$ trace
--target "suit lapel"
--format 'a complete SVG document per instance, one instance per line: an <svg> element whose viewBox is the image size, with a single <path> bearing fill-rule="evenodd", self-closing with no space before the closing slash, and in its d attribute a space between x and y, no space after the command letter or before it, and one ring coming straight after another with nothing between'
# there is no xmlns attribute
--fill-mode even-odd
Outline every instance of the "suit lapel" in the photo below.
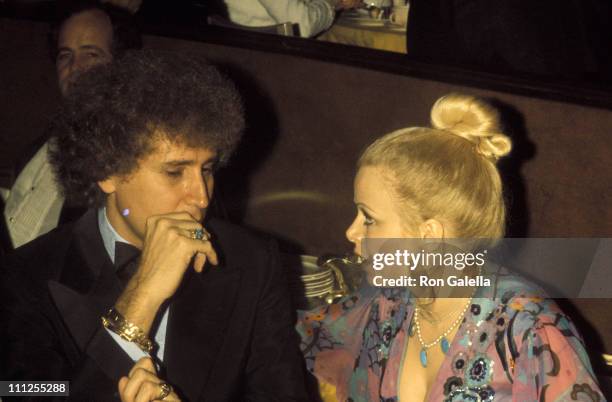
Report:
<svg viewBox="0 0 612 402"><path fill-rule="evenodd" d="M237 299L241 276L240 269L244 262L235 261L216 267L211 267L201 274L196 273L189 267L178 290L171 300L166 335L164 358L165 378L174 385L190 400L196 401L206 385L211 369L222 356L218 355L224 340L224 334ZM48 284L51 296L78 348L82 353L90 342L98 342L100 337L95 336L101 327L100 316L115 302L121 291L119 281L114 272L114 267L107 254L98 227L96 210L87 212L76 224L60 278ZM98 360L93 356L101 370L111 379L115 379L131 370L132 361L125 354L124 358Z"/></svg>
<svg viewBox="0 0 612 402"><path fill-rule="evenodd" d="M209 377L210 370L220 357L219 352L223 343L225 330L231 317L240 284L240 271L236 266L209 267L203 274L195 273L191 267L187 271L180 289L171 302L166 339L166 349L164 359L169 382L178 386L183 395L193 401L197 400Z"/></svg>
<svg viewBox="0 0 612 402"><path fill-rule="evenodd" d="M71 244L68 249L61 275L57 281L49 281L48 285L50 294L63 320L79 350L83 352L101 326L100 316L115 302L121 291L119 282L114 272L114 268L106 251L98 227L96 210L90 210L76 223ZM112 380L117 374L116 368L106 369L107 364L98 364ZM126 362L130 362L126 355L126 359L118 359L123 362L120 368L123 374L127 373L131 367L124 368Z"/></svg>

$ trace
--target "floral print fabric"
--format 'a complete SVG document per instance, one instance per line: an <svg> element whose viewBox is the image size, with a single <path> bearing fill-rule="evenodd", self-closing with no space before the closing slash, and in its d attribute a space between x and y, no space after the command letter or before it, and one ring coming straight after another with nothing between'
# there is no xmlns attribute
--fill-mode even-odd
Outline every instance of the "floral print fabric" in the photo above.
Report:
<svg viewBox="0 0 612 402"><path fill-rule="evenodd" d="M495 287L478 289L467 311L429 393L429 401L457 402L462 401L605 401L593 375L583 342L572 323L552 300L543 297L544 293L518 277L498 274L492 276ZM324 384L326 394L335 389L336 400L356 402L375 401L398 402L397 388L402 356L408 342L419 342L410 336L414 306L406 289L382 289L363 287L360 291L332 305L299 313L297 329L302 338L301 347L309 370Z"/></svg>

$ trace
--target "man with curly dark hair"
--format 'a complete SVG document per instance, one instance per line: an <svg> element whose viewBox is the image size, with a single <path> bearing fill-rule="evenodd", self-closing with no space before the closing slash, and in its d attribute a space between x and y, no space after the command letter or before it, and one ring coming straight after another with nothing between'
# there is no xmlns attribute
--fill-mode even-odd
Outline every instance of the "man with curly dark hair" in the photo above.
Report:
<svg viewBox="0 0 612 402"><path fill-rule="evenodd" d="M79 79L51 126L53 164L67 198L85 201L92 207L77 223L63 226L21 248L7 260L0 289L0 354L0 370L11 380L70 380L70 400L120 401L276 401L305 400L302 365L293 326L286 282L275 247L228 223L205 217L212 196L215 170L227 161L241 136L244 124L241 102L233 85L208 63L181 55L138 52L126 55L121 61L90 70Z"/></svg>

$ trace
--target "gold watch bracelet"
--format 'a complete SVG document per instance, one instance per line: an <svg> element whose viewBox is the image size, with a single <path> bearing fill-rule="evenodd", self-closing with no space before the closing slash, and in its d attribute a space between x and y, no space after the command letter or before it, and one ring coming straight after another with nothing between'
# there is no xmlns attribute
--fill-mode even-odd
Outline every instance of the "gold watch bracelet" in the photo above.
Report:
<svg viewBox="0 0 612 402"><path fill-rule="evenodd" d="M123 339L130 342L134 342L138 347L146 353L150 354L154 347L153 343L139 327L125 319L126 318L113 307L111 307L106 314L101 317L102 323L104 327L120 336Z"/></svg>

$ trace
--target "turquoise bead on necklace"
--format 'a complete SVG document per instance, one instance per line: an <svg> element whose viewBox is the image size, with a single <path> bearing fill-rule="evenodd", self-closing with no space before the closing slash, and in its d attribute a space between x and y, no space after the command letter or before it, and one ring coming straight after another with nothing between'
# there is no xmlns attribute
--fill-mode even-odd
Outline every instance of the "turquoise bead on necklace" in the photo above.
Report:
<svg viewBox="0 0 612 402"><path fill-rule="evenodd" d="M427 352L425 348L422 348L420 352L420 360L421 364L423 367L427 367Z"/></svg>
<svg viewBox="0 0 612 402"><path fill-rule="evenodd" d="M443 337L440 341L440 346L442 353L446 355L450 349L450 344L447 338ZM427 348L423 347L422 347L420 351L420 360L421 364L423 367L427 367L428 360L427 355Z"/></svg>
<svg viewBox="0 0 612 402"><path fill-rule="evenodd" d="M439 343L442 353L446 355L450 349L450 344L447 337L461 322L465 313L471 304L472 298L470 298L461 312L446 331L436 338L433 342L427 343L422 338L419 320L419 312L420 308L416 305L415 309L413 321L410 331L413 335L416 332L418 339L421 345L419 356L421 364L424 368L427 367L428 361L427 350L435 345Z"/></svg>
<svg viewBox="0 0 612 402"><path fill-rule="evenodd" d="M440 342L440 346L443 353L446 354L447 354L450 348L450 345L448 339L445 337L443 337Z"/></svg>

